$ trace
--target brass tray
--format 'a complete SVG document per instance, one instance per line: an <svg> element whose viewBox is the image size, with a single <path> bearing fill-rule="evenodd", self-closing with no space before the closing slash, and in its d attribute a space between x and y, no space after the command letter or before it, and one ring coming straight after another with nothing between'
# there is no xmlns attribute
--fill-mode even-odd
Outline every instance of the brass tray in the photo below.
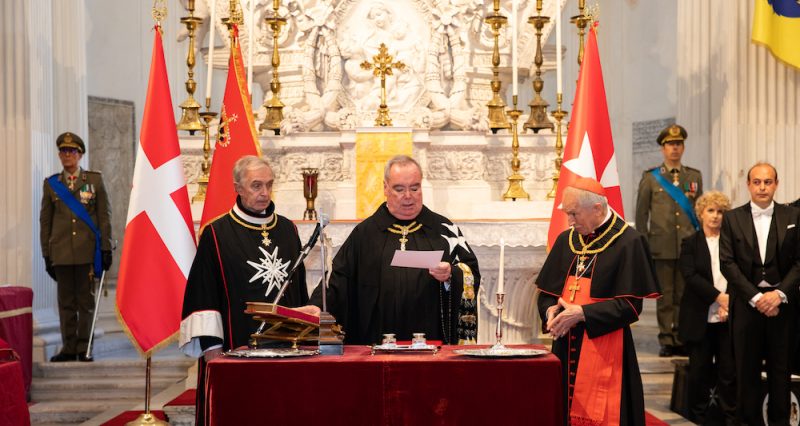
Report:
<svg viewBox="0 0 800 426"><path fill-rule="evenodd" d="M259 349L238 349L226 352L225 355L230 357L251 358L278 358L299 357L316 355L320 352L316 350L293 349L289 348L261 348Z"/></svg>
<svg viewBox="0 0 800 426"><path fill-rule="evenodd" d="M549 351L542 349L505 348L501 349L483 348L479 349L460 349L452 351L456 354L473 357L488 358L510 358L533 357L541 356L549 353Z"/></svg>

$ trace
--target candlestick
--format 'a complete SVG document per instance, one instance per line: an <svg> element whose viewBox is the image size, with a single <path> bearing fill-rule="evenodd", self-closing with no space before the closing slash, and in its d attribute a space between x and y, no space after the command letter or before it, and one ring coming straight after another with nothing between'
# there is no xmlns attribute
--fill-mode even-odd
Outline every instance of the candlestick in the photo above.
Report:
<svg viewBox="0 0 800 426"><path fill-rule="evenodd" d="M517 97L518 93L518 38L517 17L518 7L517 0L512 0L512 15L510 29L512 33L511 58L512 58L512 95Z"/></svg>
<svg viewBox="0 0 800 426"><path fill-rule="evenodd" d="M498 277L498 286L497 293L504 294L504 240L505 239L501 238L500 243L500 251Z"/></svg>
<svg viewBox="0 0 800 426"><path fill-rule="evenodd" d="M497 307L496 308L497 312L496 335L496 343L488 350L491 352L506 351L507 349L502 343L503 332L502 325L502 316L504 301L505 293L497 293L496 296Z"/></svg>
<svg viewBox="0 0 800 426"><path fill-rule="evenodd" d="M194 79L195 53L195 31L197 27L203 20L194 16L195 6L195 0L188 0L187 9L189 16L181 18L181 22L186 26L188 33L188 51L186 63L188 68L188 78L186 81L185 86L188 93L188 97L180 106L182 113L181 119L177 125L177 130L186 130L192 135L198 130L202 130L203 126L198 115L200 104L193 98L196 88L196 83Z"/></svg>
<svg viewBox="0 0 800 426"><path fill-rule="evenodd" d="M562 88L562 45L561 12L561 8L559 4L557 4L556 9L555 23L556 27L556 56L557 78L557 93L563 93Z"/></svg>
<svg viewBox="0 0 800 426"><path fill-rule="evenodd" d="M500 96L500 92L502 84L499 77L500 69L499 35L503 26L507 24L508 18L500 13L500 4L499 0L493 0L493 13L486 15L485 22L490 26L493 36L492 67L493 76L490 85L492 92L492 97L487 104L489 124L490 129L492 133L496 133L501 129L508 129L511 127L506 117L505 109L506 105L504 101Z"/></svg>
<svg viewBox="0 0 800 426"><path fill-rule="evenodd" d="M528 119L523 126L524 129L530 129L537 134L540 130L547 129L552 130L554 125L548 118L547 111L549 104L541 95L544 86L544 82L541 77L542 73L541 68L543 63L542 46L542 30L546 24L550 21L549 17L541 15L542 5L542 1L538 0L536 6L538 15L529 17L528 22L533 25L536 31L536 52L534 57L535 73L532 83L533 92L533 97L528 105L531 111Z"/></svg>
<svg viewBox="0 0 800 426"><path fill-rule="evenodd" d="M210 0L209 8L210 6L209 28L208 32L209 34L207 60L207 70L205 103L207 112L210 108L212 89L213 61L215 42L216 7L216 0Z"/></svg>

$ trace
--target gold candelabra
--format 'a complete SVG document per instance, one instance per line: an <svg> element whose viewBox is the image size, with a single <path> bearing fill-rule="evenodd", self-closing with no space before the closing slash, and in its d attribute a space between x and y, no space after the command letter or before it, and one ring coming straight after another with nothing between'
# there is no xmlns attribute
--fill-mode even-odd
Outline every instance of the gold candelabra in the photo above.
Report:
<svg viewBox="0 0 800 426"><path fill-rule="evenodd" d="M196 202L205 201L207 188L209 180L209 174L211 163L210 152L211 154L210 133L210 122L218 115L216 112L206 111L198 113L204 122L203 125L204 134L203 155L203 161L201 165L202 175L197 179L198 187L197 193L192 197L192 203Z"/></svg>
<svg viewBox="0 0 800 426"><path fill-rule="evenodd" d="M584 39L586 26L590 22L592 18L585 13L585 0L578 0L579 14L575 16L571 17L570 22L576 24L578 31L579 37L578 60L578 64L581 65L583 60L584 54Z"/></svg>
<svg viewBox="0 0 800 426"><path fill-rule="evenodd" d="M553 186L551 190L547 195L547 199L554 199L556 195L562 162L563 141L562 138L562 122L569 111L562 110L562 93L557 93L557 109L551 113L556 121L556 132L555 151L556 157L554 161L555 165L555 169L552 180L553 180Z"/></svg>
<svg viewBox="0 0 800 426"><path fill-rule="evenodd" d="M393 69L404 70L406 65L401 61L393 62L393 56L388 54L388 47L383 43L380 44L378 55L373 56L373 62L365 61L360 64L361 68L365 70L372 70L374 76L379 77L381 82L381 98L376 118L375 125L381 127L392 126L392 121L389 115L389 109L386 103L386 76L393 76Z"/></svg>
<svg viewBox="0 0 800 426"><path fill-rule="evenodd" d="M273 49L271 61L273 69L273 74L270 86L272 97L263 104L266 109L266 115L264 120L258 130L273 130L275 135L279 135L282 121L283 121L283 111L284 105L279 96L281 88L279 77L278 69L280 65L279 48L279 37L282 27L287 23L287 19L279 16L280 0L273 0L273 16L265 19L272 31L273 35Z"/></svg>
<svg viewBox="0 0 800 426"><path fill-rule="evenodd" d="M233 31L235 25L239 25L243 23L243 16L237 0L230 0L229 5L229 15L227 18L223 18L222 21L227 27L229 32L229 36L231 40L230 47L231 51L235 48L236 38Z"/></svg>
<svg viewBox="0 0 800 426"><path fill-rule="evenodd" d="M188 68L188 78L185 84L186 89L188 93L188 97L180 106L182 113L181 119L177 126L177 130L186 130L192 135L198 130L202 130L203 126L199 120L199 114L200 104L195 100L193 96L196 89L196 83L194 79L195 53L195 31L197 27L202 21L202 19L194 16L195 4L195 0L188 0L187 8L189 16L181 18L181 22L185 25L188 31L188 37L189 43L187 59L186 63Z"/></svg>
<svg viewBox="0 0 800 426"><path fill-rule="evenodd" d="M485 21L489 24L493 34L494 43L493 46L492 63L493 67L492 69L493 77L491 83L491 87L493 94L492 99L487 103L489 124L490 129L494 133L501 129L509 129L510 125L506 117L505 109L506 105L504 101L500 96L501 85L502 86L499 76L500 55L499 48L499 37L501 28L507 24L508 18L500 14L500 0L493 0L493 13L486 16Z"/></svg>
<svg viewBox="0 0 800 426"><path fill-rule="evenodd" d="M530 116L523 126L524 129L531 129L536 134L541 130L546 129L553 130L554 124L548 119L547 112L547 108L549 104L541 95L544 83L541 77L541 68L543 61L541 38L544 25L550 21L549 17L541 15L542 7L542 0L537 0L537 16L530 16L527 22L533 25L536 30L537 45L534 63L536 67L535 77L532 84L534 92L534 96L529 104L530 110Z"/></svg>
<svg viewBox="0 0 800 426"><path fill-rule="evenodd" d="M524 178L519 172L521 163L518 156L519 150L518 130L517 123L522 111L517 109L517 95L512 96L513 105L513 109L509 110L508 115L511 119L512 147L512 157L511 164L512 174L508 176L509 186L503 196L503 200L508 200L525 199L530 200L529 194L525 192L522 186Z"/></svg>

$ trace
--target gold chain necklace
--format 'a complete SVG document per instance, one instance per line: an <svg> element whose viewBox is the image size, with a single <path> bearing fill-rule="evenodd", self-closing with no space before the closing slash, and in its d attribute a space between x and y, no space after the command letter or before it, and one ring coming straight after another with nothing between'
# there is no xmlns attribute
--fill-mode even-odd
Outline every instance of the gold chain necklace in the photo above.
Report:
<svg viewBox="0 0 800 426"><path fill-rule="evenodd" d="M228 213L234 221L240 225L248 229L259 231L261 231L262 240L262 244L267 248L271 243L268 231L274 228L277 224L277 214L273 214L273 220L271 224L264 223L259 226L251 225L243 221L237 217L232 210Z"/></svg>
<svg viewBox="0 0 800 426"><path fill-rule="evenodd" d="M406 226L403 226L398 224L394 224L387 230L393 233L402 235L399 241L401 244L401 252L406 250L405 246L408 241L407 236L410 234L415 232L421 228L422 224L417 224L415 221L410 224Z"/></svg>
<svg viewBox="0 0 800 426"><path fill-rule="evenodd" d="M604 244L594 249L590 248L596 243L600 243L609 233L613 228L618 219L617 215L613 213L612 221L608 228L591 242L587 244L585 243L582 235L578 234L578 239L581 246L580 250L576 249L573 243L573 238L575 230L572 227L568 240L571 251L578 256L576 270L581 276L586 267L585 263L588 258L588 254L595 255L605 250L614 241L619 237L628 226L625 222L617 233L609 238Z"/></svg>

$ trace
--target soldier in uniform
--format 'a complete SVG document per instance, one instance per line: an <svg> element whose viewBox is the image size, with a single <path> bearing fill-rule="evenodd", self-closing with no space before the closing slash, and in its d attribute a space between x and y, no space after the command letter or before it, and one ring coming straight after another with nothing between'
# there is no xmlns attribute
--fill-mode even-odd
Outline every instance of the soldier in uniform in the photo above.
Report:
<svg viewBox="0 0 800 426"><path fill-rule="evenodd" d="M78 164L86 149L82 139L73 133L68 132L60 135L56 141L63 170L44 180L40 217L40 236L42 252L48 274L57 282L57 294L62 340L62 351L50 358L50 362L76 361L93 361L86 353L94 307L94 277L110 267L112 261L111 248L111 229L109 200L100 173L81 169Z"/></svg>
<svg viewBox="0 0 800 426"><path fill-rule="evenodd" d="M645 171L639 185L636 210L636 227L648 240L656 268L656 272L662 291L662 297L657 300L657 315L659 330L660 356L665 357L684 354L683 349L678 339L678 327L679 307L684 287L684 283L678 267L679 254L682 239L696 232L700 226L694 212L694 202L702 193L702 177L700 171L681 164L687 132L681 125L670 125L659 134L657 141L661 147L664 161L661 165Z"/></svg>

